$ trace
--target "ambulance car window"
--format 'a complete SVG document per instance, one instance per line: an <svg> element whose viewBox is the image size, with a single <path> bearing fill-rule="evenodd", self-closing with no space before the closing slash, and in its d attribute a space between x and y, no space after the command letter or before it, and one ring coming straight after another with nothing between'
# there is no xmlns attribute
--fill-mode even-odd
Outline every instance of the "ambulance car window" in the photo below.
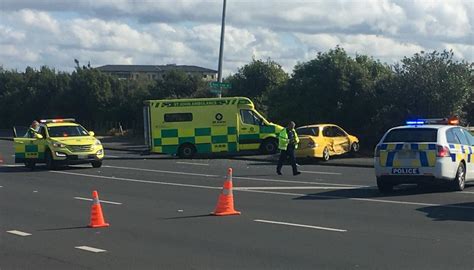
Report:
<svg viewBox="0 0 474 270"><path fill-rule="evenodd" d="M466 137L463 132L462 132L460 128L454 128L454 133L461 143L461 144L466 145L468 145L469 144Z"/></svg>
<svg viewBox="0 0 474 270"><path fill-rule="evenodd" d="M456 136L455 135L453 131L453 129L450 129L446 131L446 134L447 142L451 144L460 144L460 142Z"/></svg>
<svg viewBox="0 0 474 270"><path fill-rule="evenodd" d="M46 131L45 127L41 126L39 130L39 133L44 137L42 138L46 138Z"/></svg>
<svg viewBox="0 0 474 270"><path fill-rule="evenodd" d="M167 113L169 114L164 114L164 121L167 122L190 122L193 120L193 116L192 113Z"/></svg>
<svg viewBox="0 0 474 270"><path fill-rule="evenodd" d="M243 123L248 124L255 125L255 118L251 111L249 110L241 110L241 118Z"/></svg>
<svg viewBox="0 0 474 270"><path fill-rule="evenodd" d="M254 112L250 111L254 118L255 124L258 125L264 125L264 121L263 120L259 115Z"/></svg>

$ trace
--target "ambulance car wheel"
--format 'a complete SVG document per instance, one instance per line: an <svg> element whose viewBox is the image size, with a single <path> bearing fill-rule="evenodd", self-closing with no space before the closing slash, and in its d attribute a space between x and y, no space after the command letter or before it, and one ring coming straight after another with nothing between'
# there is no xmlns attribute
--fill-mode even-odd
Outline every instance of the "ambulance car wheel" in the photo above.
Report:
<svg viewBox="0 0 474 270"><path fill-rule="evenodd" d="M34 170L35 166L35 162L31 161L25 161L24 163L26 168L28 168L32 170Z"/></svg>
<svg viewBox="0 0 474 270"><path fill-rule="evenodd" d="M326 146L323 151L322 159L325 161L328 161L330 159L330 155L329 150Z"/></svg>
<svg viewBox="0 0 474 270"><path fill-rule="evenodd" d="M180 158L191 158L195 155L196 151L196 148L191 144L188 143L181 145L178 150L178 154Z"/></svg>
<svg viewBox="0 0 474 270"><path fill-rule="evenodd" d="M351 148L351 152L354 153L358 152L360 150L360 146L359 143L355 142L353 144L352 142Z"/></svg>
<svg viewBox="0 0 474 270"><path fill-rule="evenodd" d="M378 190L382 193L388 193L393 191L393 187L394 185L390 183L387 183L382 177L378 177L377 180L377 184Z"/></svg>
<svg viewBox="0 0 474 270"><path fill-rule="evenodd" d="M93 167L94 168L100 168L102 165L102 161L95 161L91 162L91 164Z"/></svg>
<svg viewBox="0 0 474 270"><path fill-rule="evenodd" d="M274 154L277 152L278 148L277 143L277 141L278 140L269 138L270 139L265 139L262 143L260 149L263 154Z"/></svg>
<svg viewBox="0 0 474 270"><path fill-rule="evenodd" d="M48 149L45 153L45 161L47 169L55 169L56 167L55 161L54 161L52 157L52 154Z"/></svg>
<svg viewBox="0 0 474 270"><path fill-rule="evenodd" d="M465 181L466 173L465 166L463 162L461 162L457 170L456 176L452 184L452 189L456 191L461 191L464 189L465 185Z"/></svg>

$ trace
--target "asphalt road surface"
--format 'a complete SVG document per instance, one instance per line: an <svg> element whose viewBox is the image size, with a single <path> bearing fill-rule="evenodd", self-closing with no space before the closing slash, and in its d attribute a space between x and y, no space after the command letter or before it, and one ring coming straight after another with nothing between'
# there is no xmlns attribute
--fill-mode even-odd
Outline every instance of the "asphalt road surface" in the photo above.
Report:
<svg viewBox="0 0 474 270"><path fill-rule="evenodd" d="M0 152L5 161L0 167L0 270L21 269L431 269L474 269L474 187L469 185L464 192L448 192L439 187L424 189L413 186L404 186L389 196L382 196L374 186L373 169L308 165L300 167L303 174L293 177L289 166L284 166L282 177L275 174L275 163L230 158L182 160L160 156L142 156L126 152L106 151L108 157L102 168L95 169L87 164L51 171L40 165L34 172L13 163L13 149L11 141L0 141ZM228 167L233 167L233 178L235 206L243 215L219 217L208 215L214 210ZM93 190L98 190L104 215L111 227L96 229L88 228Z"/></svg>

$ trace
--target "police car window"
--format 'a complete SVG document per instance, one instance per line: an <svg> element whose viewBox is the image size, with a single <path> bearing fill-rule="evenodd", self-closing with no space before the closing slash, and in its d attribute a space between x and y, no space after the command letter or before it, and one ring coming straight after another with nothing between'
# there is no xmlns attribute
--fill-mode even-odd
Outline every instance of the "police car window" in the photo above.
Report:
<svg viewBox="0 0 474 270"><path fill-rule="evenodd" d="M89 134L85 129L80 126L59 126L57 127L48 127L48 132L51 138L52 137L67 137L84 136L88 136Z"/></svg>
<svg viewBox="0 0 474 270"><path fill-rule="evenodd" d="M469 144L465 135L460 128L454 128L454 133L461 143L462 144L464 145L468 145Z"/></svg>
<svg viewBox="0 0 474 270"><path fill-rule="evenodd" d="M193 120L193 116L192 113L167 113L169 114L164 114L164 121L167 122L189 122Z"/></svg>
<svg viewBox="0 0 474 270"><path fill-rule="evenodd" d="M240 110L242 122L246 124L257 125L261 125L262 123L262 119L255 114L250 110Z"/></svg>
<svg viewBox="0 0 474 270"><path fill-rule="evenodd" d="M437 142L437 129L425 128L405 128L401 129L395 129L389 132L386 136L384 140L385 143L396 142Z"/></svg>
<svg viewBox="0 0 474 270"><path fill-rule="evenodd" d="M450 129L446 131L446 134L447 142L451 144L460 144L460 141L459 140L455 135L453 131L453 129Z"/></svg>
<svg viewBox="0 0 474 270"><path fill-rule="evenodd" d="M474 146L474 136L468 131L463 129L463 131L465 134L467 138L468 142L470 146Z"/></svg>

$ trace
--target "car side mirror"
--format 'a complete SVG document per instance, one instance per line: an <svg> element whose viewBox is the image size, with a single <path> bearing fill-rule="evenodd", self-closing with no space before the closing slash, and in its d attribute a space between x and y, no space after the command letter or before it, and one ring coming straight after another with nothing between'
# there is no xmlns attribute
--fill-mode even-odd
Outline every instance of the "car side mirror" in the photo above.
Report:
<svg viewBox="0 0 474 270"><path fill-rule="evenodd" d="M89 131L89 135L93 137L95 136L95 133L93 131Z"/></svg>
<svg viewBox="0 0 474 270"><path fill-rule="evenodd" d="M43 139L43 136L41 134L37 133L35 133L35 138L39 139Z"/></svg>

